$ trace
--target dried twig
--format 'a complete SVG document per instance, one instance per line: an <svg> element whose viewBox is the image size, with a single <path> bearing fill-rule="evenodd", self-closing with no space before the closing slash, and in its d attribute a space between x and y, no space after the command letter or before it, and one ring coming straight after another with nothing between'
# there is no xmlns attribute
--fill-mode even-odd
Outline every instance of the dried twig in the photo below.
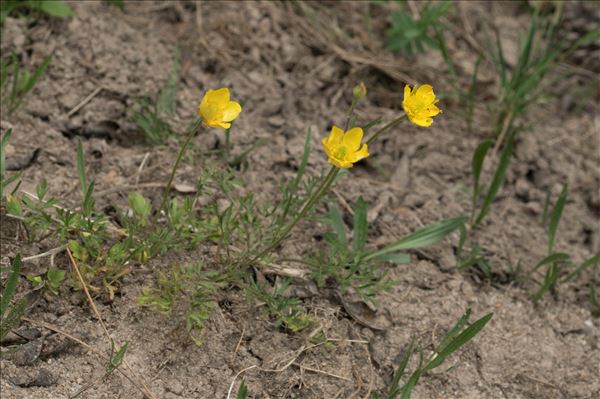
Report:
<svg viewBox="0 0 600 399"><path fill-rule="evenodd" d="M88 103L97 95L98 95L103 88L101 85L100 87L98 87L78 104L67 113L67 117L69 118L76 113Z"/></svg>
<svg viewBox="0 0 600 399"><path fill-rule="evenodd" d="M67 247L67 253L80 283L90 305L99 322L101 325L104 332L111 344L111 348L114 348L118 352L120 348L111 337L105 324L91 296L81 273L79 267L70 250ZM128 363L126 359L123 359L123 363L136 379L141 386L141 388L136 385L146 396L152 399L156 399L156 397L150 390L141 378L132 368Z"/></svg>

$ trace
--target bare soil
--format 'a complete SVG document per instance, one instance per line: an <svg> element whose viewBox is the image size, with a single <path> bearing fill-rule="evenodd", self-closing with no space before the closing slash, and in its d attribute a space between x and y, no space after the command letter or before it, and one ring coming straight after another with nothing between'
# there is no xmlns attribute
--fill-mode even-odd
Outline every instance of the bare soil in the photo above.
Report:
<svg viewBox="0 0 600 399"><path fill-rule="evenodd" d="M148 147L127 113L138 95L155 95L168 77L173 47L181 46L182 70L176 127L183 131L205 90L225 85L247 103L233 133L234 152L262 137L270 143L253 152L241 179L263 199L276 199L280 177L293 176L307 128L313 129L314 149L308 168L316 173L327 161L318 148L331 125L343 121L354 83L364 79L369 94L357 111L362 122L379 116L390 121L401 109L403 83L431 83L442 96L442 113L428 130L405 124L386 135L337 187L333 200L352 204L361 194L370 205L371 246L387 243L434 221L470 212L471 156L476 145L491 133L491 106L484 99L497 88L489 64L480 75L473 130L468 130L462 107L443 94L451 90L442 57L432 50L413 59L391 54L383 45L381 25L395 5L377 6L367 3L300 4L265 2L127 2L124 12L105 2L71 2L76 16L69 19L7 19L1 42L2 55L14 51L31 65L37 65L47 53L54 53L51 65L22 108L10 121L2 117L1 132L14 128L8 151L9 162L16 162L41 149L33 164L22 171L22 190L32 191L41 178L48 178L51 193L65 206L76 207L80 200L75 162L76 138L82 136L90 174L97 183L97 207L125 206L127 190L108 190L140 183L144 195L158 202L161 190L142 184L165 181L176 153L176 139L161 147ZM527 117L530 128L519 136L506 184L476 236L495 272L492 282L473 272L456 271L456 235L427 250L414 252L412 264L388 267L398 286L379 296L379 314L389 323L383 332L355 322L336 301L323 295L304 298L304 305L320 320L326 337L337 341L301 352L294 362L283 368L305 341L306 333L291 334L275 327L237 289L222 291L205 330L203 346L196 346L186 335L183 313L176 311L169 318L140 307L135 303L142 287L154 285L158 270L211 256L204 246L190 252L174 253L137 266L124 278L115 301L96 301L113 339L130 342L126 360L158 398L225 398L238 371L246 382L250 398L364 398L385 388L400 357L414 335L423 346L435 343L469 306L477 318L492 310L495 316L481 334L451 358L447 365L423 378L414 392L413 398L588 398L600 398L600 319L591 315L588 297L592 284L600 288L600 268L593 267L575 281L560 286L535 306L529 298L542 276L534 274L534 282L518 283L510 276L518 261L528 271L546 255L547 230L540 222L547 193L555 200L566 181L570 192L555 247L582 263L600 248L600 144L598 98L579 98L577 89L593 84L590 64L574 65L585 72L571 73L567 63L563 87L552 87L550 99L544 105L534 105ZM41 355L28 365L17 365L11 357L0 360L2 398L67 398L92 383L80 398L141 398L139 389L117 372L102 381L106 363L91 351L33 323L24 323L44 335ZM517 48L515 29L528 26L529 14L513 3L461 2L449 20L452 27L446 34L462 80L468 83L477 57L467 37L479 39L479 17L496 21L508 50ZM99 324L76 288L63 287L59 296L41 296L27 312L28 319L48 322L105 353L108 345ZM52 249L52 243L25 243L14 239L17 226L2 214L2 264L18 252L26 256ZM280 250L300 256L314 252L325 226L306 223ZM567 2L570 27L577 18L592 22L600 11L590 3ZM208 131L194 141L196 154L223 144L222 131ZM177 175L177 182L193 185L199 172L188 159ZM26 263L23 274L44 272L48 268L47 257ZM100 91L78 111L68 115L85 97L101 87ZM68 271L68 259L59 254L56 265ZM147 163L138 177L138 167L148 153Z"/></svg>

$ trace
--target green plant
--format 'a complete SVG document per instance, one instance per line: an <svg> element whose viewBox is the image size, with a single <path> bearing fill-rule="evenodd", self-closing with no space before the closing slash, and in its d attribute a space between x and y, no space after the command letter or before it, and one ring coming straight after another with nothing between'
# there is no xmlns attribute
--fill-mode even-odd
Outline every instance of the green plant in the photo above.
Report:
<svg viewBox="0 0 600 399"><path fill-rule="evenodd" d="M403 10L397 11L392 14L392 24L387 33L387 46L393 51L398 52L402 52L409 56L418 52L421 53L425 52L426 46L436 49L440 49L440 42L437 36L443 27L440 18L448 11L452 4L450 1L441 1L434 3L426 3L420 11L420 15L417 19L410 13Z"/></svg>
<svg viewBox="0 0 600 399"><path fill-rule="evenodd" d="M242 380L240 384L236 398L237 399L246 399L248 394L247 386L245 384L243 380Z"/></svg>
<svg viewBox="0 0 600 399"><path fill-rule="evenodd" d="M568 48L556 38L556 23L561 18L544 19L540 17L537 9L536 9L524 40L521 41L517 63L511 71L506 61L498 31L495 32L496 40L496 52L492 52L489 57L493 62L500 81L500 89L497 97L496 112L494 127L495 148L498 149L503 143L509 133L514 130L516 121L526 113L530 105L538 101L548 86L546 77L556 64L567 57L579 47L587 44L600 37L600 29L595 29L582 36ZM492 48L491 44L488 38L488 48ZM560 6L556 11L560 13Z"/></svg>
<svg viewBox="0 0 600 399"><path fill-rule="evenodd" d="M144 288L137 300L139 304L146 306L155 311L168 315L178 301L186 301L186 320L187 330L191 338L198 344L202 343L201 334L205 323L214 307L216 293L232 281L237 281L241 276L234 272L205 270L200 262L184 266L174 265L168 273L159 273L157 288Z"/></svg>
<svg viewBox="0 0 600 399"><path fill-rule="evenodd" d="M46 56L38 67L32 72L25 70L20 63L15 53L5 60L0 60L0 104L8 116L18 109L22 103L24 98L33 88L45 72L52 58L51 55Z"/></svg>
<svg viewBox="0 0 600 399"><path fill-rule="evenodd" d="M331 206L327 215L323 221L331 227L332 231L323 235L328 246L328 250L306 260L283 259L311 265L311 276L319 287L324 286L327 281L333 281L344 292L351 290L355 292L363 299L373 301L378 292L391 288L394 283L386 278L386 272L381 263L386 262L401 264L410 263L410 255L403 251L429 246L439 241L452 232L464 226L465 218L461 217L434 223L384 247L377 250L367 249L366 245L368 236L367 203L360 197L356 203L354 209L352 240L351 245L346 238L346 229L341 212L337 207Z"/></svg>
<svg viewBox="0 0 600 399"><path fill-rule="evenodd" d="M44 14L55 17L69 17L74 15L73 11L65 2L58 0L3 0L1 4L0 15L0 28L3 28L6 17L15 12L35 12Z"/></svg>
<svg viewBox="0 0 600 399"><path fill-rule="evenodd" d="M47 290L56 295L58 294L58 290L63 281L65 277L65 272L53 267L50 267L47 272L45 278L41 275L35 276L30 273L25 277L37 288L45 287Z"/></svg>
<svg viewBox="0 0 600 399"><path fill-rule="evenodd" d="M249 298L255 299L264 303L268 316L272 319L275 327L283 327L292 332L298 332L314 324L314 320L309 316L300 304L300 300L296 298L288 297L284 295L290 283L287 279L277 283L270 292L256 282L252 281L246 287L246 292Z"/></svg>
<svg viewBox="0 0 600 399"><path fill-rule="evenodd" d="M174 133L168 121L174 116L176 109L176 96L179 84L180 62L179 48L175 48L173 53L171 70L165 84L160 91L155 100L145 97L138 98L138 103L139 109L133 111L133 121L142 131L151 144L162 144L164 140Z"/></svg>
<svg viewBox="0 0 600 399"><path fill-rule="evenodd" d="M494 313L490 313L471 324L468 321L472 310L468 309L465 313L435 347L432 353L425 359L422 349L420 352L418 365L408 379L403 383L401 383L403 377L410 360L416 349L415 340L413 339L409 346L404 352L402 356L398 367L394 373L392 380L384 397L387 399L401 398L399 399L410 399L412 391L420 379L430 371L442 365L447 358L472 339L482 330L492 317ZM382 396L376 395L376 399Z"/></svg>
<svg viewBox="0 0 600 399"><path fill-rule="evenodd" d="M11 305L11 301L13 300L16 290L22 265L20 254L15 257L11 261L10 272L6 283L0 296L0 341L2 341L7 334L18 325L25 311L27 304L26 298L20 298ZM0 272L5 271L0 269Z"/></svg>

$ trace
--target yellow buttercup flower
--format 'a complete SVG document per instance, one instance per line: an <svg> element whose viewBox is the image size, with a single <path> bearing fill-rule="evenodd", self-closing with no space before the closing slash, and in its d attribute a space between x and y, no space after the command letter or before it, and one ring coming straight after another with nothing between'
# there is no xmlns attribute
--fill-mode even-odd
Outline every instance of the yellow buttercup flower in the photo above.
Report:
<svg viewBox="0 0 600 399"><path fill-rule="evenodd" d="M416 86L411 90L410 86L406 84L404 91L403 107L409 120L413 123L419 126L428 127L432 124L433 120L432 118L442 112L435 104L439 101L435 96L431 85Z"/></svg>
<svg viewBox="0 0 600 399"><path fill-rule="evenodd" d="M324 138L322 142L325 151L329 158L328 162L340 168L350 168L358 161L369 156L367 144L361 144L363 136L363 132L362 128L355 127L346 132L334 125L328 138Z"/></svg>
<svg viewBox="0 0 600 399"><path fill-rule="evenodd" d="M231 123L230 122L237 118L242 109L239 103L230 100L230 93L228 88L222 88L215 90L208 90L208 91L203 98L198 108L198 113L202 118L204 125L215 128L220 128L227 129L231 127Z"/></svg>

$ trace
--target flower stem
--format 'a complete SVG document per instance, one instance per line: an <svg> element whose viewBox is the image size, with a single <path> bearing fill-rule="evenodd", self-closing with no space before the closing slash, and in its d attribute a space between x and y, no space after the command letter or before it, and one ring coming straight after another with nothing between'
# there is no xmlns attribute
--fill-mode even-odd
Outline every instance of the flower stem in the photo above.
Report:
<svg viewBox="0 0 600 399"><path fill-rule="evenodd" d="M402 113L399 117L390 122L379 130L369 138L366 144L369 145L374 141L383 133L392 127L396 125L404 119L406 115L405 113Z"/></svg>
<svg viewBox="0 0 600 399"><path fill-rule="evenodd" d="M224 161L228 163L230 155L231 147L231 142L230 133L231 127L228 129L226 129L225 134L225 144L223 153L224 155Z"/></svg>
<svg viewBox="0 0 600 399"><path fill-rule="evenodd" d="M305 202L302 208L296 216L279 234L275 240L247 262L242 262L242 265L247 265L252 263L261 258L274 249L284 240L298 222L305 217L321 197L325 194L332 184L340 170L339 168L332 166L330 170L317 189Z"/></svg>
<svg viewBox="0 0 600 399"><path fill-rule="evenodd" d="M176 172L187 148L189 144L195 133L200 126L202 121L199 119L194 122L194 123L188 132L185 140L181 146L177 157L174 165L173 166L169 180L165 188L159 209L159 211L164 210L174 178Z"/></svg>

